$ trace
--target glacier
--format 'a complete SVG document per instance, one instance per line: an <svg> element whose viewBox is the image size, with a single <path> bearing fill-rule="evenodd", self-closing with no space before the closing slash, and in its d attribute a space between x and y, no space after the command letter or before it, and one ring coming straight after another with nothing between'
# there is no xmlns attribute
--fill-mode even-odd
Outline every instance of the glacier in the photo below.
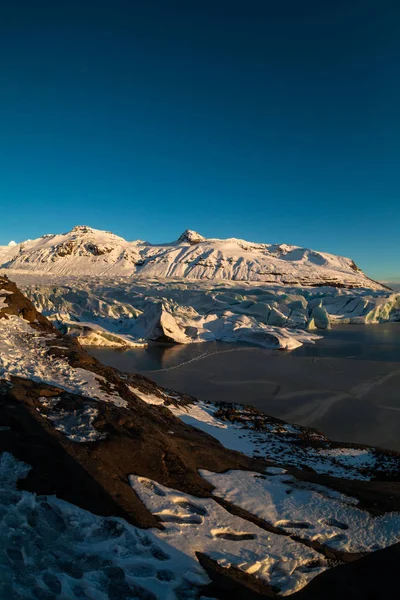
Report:
<svg viewBox="0 0 400 600"><path fill-rule="evenodd" d="M40 311L65 332L77 337L85 345L124 347L146 345L150 340L185 344L209 341L245 342L271 348L291 350L304 343L314 343L318 338L318 331L339 324L372 324L389 321L400 321L400 294L386 290L352 289L325 287L308 288L275 286L253 282L190 281L182 279L163 279L97 278L91 277L69 278L47 275L39 276L17 273L9 273Z"/></svg>

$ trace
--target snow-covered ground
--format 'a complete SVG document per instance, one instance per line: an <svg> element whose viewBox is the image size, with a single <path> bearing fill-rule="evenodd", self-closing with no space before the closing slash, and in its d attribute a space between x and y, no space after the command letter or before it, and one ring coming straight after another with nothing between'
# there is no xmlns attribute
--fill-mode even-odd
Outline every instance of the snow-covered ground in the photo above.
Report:
<svg viewBox="0 0 400 600"><path fill-rule="evenodd" d="M89 277L64 277L8 271L9 277L14 280L40 311L65 331L80 338L82 344L126 347L134 345L145 345L148 340L160 338L179 343L188 343L208 341L246 342L272 348L292 349L304 343L313 343L317 340L318 328L325 328L338 323L350 323L369 324L400 319L400 294L386 290L296 287L251 282L211 281L190 281L182 279L133 279L126 277L107 278Z"/></svg>
<svg viewBox="0 0 400 600"><path fill-rule="evenodd" d="M82 408L72 410L61 409L57 406L61 399L57 397L39 397L41 405L37 410L46 418L50 420L55 429L62 433L69 439L74 442L86 443L100 440L106 438L105 434L101 434L93 425L94 420L98 417L98 411L95 407L85 403Z"/></svg>
<svg viewBox="0 0 400 600"><path fill-rule="evenodd" d="M187 557L195 558L195 552L204 552L224 567L235 566L273 586L282 595L290 594L303 587L316 575L329 566L325 559L314 550L285 536L267 532L248 521L231 514L212 499L202 499L184 494L156 483L148 479L131 475L130 482L134 490L150 511L163 521L164 529L154 533L160 540L164 541Z"/></svg>
<svg viewBox="0 0 400 600"><path fill-rule="evenodd" d="M119 518L102 518L52 496L41 496L17 489L17 481L26 476L31 468L6 453L1 453L0 461L0 598L6 600L48 600L52 599L77 600L87 599L98 600L115 600L125 598L136 598L140 600L176 600L180 598L199 599L198 585L208 583L208 577L193 556L184 554L152 532L136 528Z"/></svg>
<svg viewBox="0 0 400 600"><path fill-rule="evenodd" d="M397 472L400 467L399 456L379 453L372 448L335 447L320 433L307 430L297 425L290 425L271 418L250 407L228 404L215 404L210 402L196 401L192 404L184 403L178 395L165 392L158 395L145 393L136 388L130 386L131 391L144 401L152 405L165 406L177 417L187 424L202 430L216 438L226 448L239 451L251 457L266 459L280 465L296 467L300 469L308 468L315 472L348 479L369 480L374 473L386 473ZM304 439L323 442L322 447L302 443Z"/></svg>
<svg viewBox="0 0 400 600"><path fill-rule="evenodd" d="M28 322L17 316L9 316L0 320L0 377L7 380L12 376L20 377L57 386L67 391L103 401L112 402L117 406L125 407L126 403L117 393L108 393L101 385L104 380L101 376L84 369L71 367L67 359L56 357L50 353L48 343L54 341L57 347L57 342L51 334L45 334L33 328Z"/></svg>
<svg viewBox="0 0 400 600"><path fill-rule="evenodd" d="M303 587L314 577L332 565L323 555L308 545L310 541L317 541L332 549L350 552L372 551L399 541L400 517L397 512L375 518L357 508L352 499L322 487L303 487L293 478L276 469L267 469L265 475L235 470L220 474L203 471L202 476L215 486L213 498L198 498L161 485L149 479L130 475L130 483L147 508L163 522L163 529L141 530L118 518L102 518L54 496L40 496L17 489L17 481L26 477L30 467L3 452L0 456L0 598L34 600L38 598L95 599L137 598L141 600L162 600L193 599L201 597L199 586L207 584L208 578L196 559L195 552L204 552L223 567L234 566L273 586L279 595L286 596ZM218 503L220 496L280 530L282 534L271 532L229 512Z"/></svg>
<svg viewBox="0 0 400 600"><path fill-rule="evenodd" d="M375 517L355 506L353 499L341 494L332 495L332 491L320 486L314 489L283 473L268 474L262 475L245 471L231 471L219 474L202 471L201 475L214 486L213 495L220 497L260 518L275 527L282 528L311 541L317 541L337 550L351 553L368 552L384 548L400 541L400 513L395 512Z"/></svg>

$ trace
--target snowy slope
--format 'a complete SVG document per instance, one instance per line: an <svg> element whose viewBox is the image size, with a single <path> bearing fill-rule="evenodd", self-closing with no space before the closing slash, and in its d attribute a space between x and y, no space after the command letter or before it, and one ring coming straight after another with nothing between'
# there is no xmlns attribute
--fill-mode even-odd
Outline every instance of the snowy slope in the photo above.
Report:
<svg viewBox="0 0 400 600"><path fill-rule="evenodd" d="M175 242L157 245L141 241L130 242L111 233L78 225L66 234L48 235L12 246L0 246L0 268L66 275L138 276L144 278L159 277L197 279L211 279L266 282L287 285L331 285L337 287L365 287L375 289L382 289L381 285L369 279L354 263L351 259L286 244L277 245L253 243L234 238L226 239L207 239L194 231L186 230Z"/></svg>
<svg viewBox="0 0 400 600"><path fill-rule="evenodd" d="M13 268L38 272L51 272L61 274L89 274L98 275L109 274L128 275L134 272L136 262L140 260L136 243L130 243L118 236L108 232L93 229L83 226L76 226L69 233L52 235L48 234L34 240L29 240L13 246L0 247L0 262L3 268Z"/></svg>

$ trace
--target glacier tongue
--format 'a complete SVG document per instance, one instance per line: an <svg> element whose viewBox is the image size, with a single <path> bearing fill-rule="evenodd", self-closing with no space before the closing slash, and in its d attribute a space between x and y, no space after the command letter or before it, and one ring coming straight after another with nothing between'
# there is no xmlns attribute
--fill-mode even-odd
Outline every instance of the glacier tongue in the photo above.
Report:
<svg viewBox="0 0 400 600"><path fill-rule="evenodd" d="M59 326L78 336L83 344L117 346L144 345L147 340L162 340L175 343L187 343L209 341L246 342L274 348L291 349L316 339L308 330L327 327L336 323L371 323L400 320L400 293L324 288L294 288L253 283L251 286L234 282L218 282L156 279L130 280L126 278L113 279L41 277L12 273L14 277L39 310Z"/></svg>

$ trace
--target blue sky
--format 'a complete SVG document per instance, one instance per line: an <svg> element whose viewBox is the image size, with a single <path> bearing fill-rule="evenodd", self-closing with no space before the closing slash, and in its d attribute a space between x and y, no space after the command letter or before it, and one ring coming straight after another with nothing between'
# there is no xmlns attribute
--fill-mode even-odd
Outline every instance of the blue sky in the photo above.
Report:
<svg viewBox="0 0 400 600"><path fill-rule="evenodd" d="M234 236L257 241L293 243L350 256L374 278L400 280L400 41L400 4L394 0L332 1L206 0L198 1L144 0L16 1L0 5L0 244L67 230L78 223L108 229L129 239L141 238L156 242L173 240L188 226L210 237Z"/></svg>

